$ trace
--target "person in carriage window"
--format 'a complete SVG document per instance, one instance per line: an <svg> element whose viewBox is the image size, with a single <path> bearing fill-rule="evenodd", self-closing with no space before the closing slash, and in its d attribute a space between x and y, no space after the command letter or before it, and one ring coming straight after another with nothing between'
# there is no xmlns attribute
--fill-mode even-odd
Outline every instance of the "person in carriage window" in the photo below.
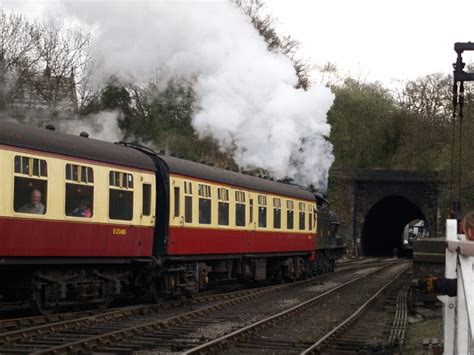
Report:
<svg viewBox="0 0 474 355"><path fill-rule="evenodd" d="M79 207L70 212L70 216L79 217L84 217L89 218L92 216L92 212L90 206L90 204L88 200L82 200Z"/></svg>
<svg viewBox="0 0 474 355"><path fill-rule="evenodd" d="M42 197L42 192L37 189L33 189L30 195L30 202L27 203L22 206L19 210L19 212L23 213L40 214L44 214L45 212L45 207L41 201Z"/></svg>

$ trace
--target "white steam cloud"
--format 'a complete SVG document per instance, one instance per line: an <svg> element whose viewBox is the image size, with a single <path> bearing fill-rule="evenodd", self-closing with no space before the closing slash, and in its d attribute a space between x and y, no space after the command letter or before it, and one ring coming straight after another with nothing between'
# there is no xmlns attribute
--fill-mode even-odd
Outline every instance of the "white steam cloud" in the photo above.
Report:
<svg viewBox="0 0 474 355"><path fill-rule="evenodd" d="M331 145L325 138L330 132L326 114L333 102L333 95L328 88L316 85L307 91L294 88L298 80L290 60L282 55L269 52L264 41L240 9L228 1L185 2L151 1L130 2L122 1L66 2L61 3L68 15L91 26L97 33L95 48L103 59L106 72L118 74L125 78L144 82L154 75L157 68L172 75L196 77L195 88L201 109L194 118L194 127L202 135L211 135L220 142L222 149L232 149L237 163L246 168L260 167L269 170L278 178L291 177L301 184L313 183L320 188L325 188L329 169L334 159Z"/></svg>
<svg viewBox="0 0 474 355"><path fill-rule="evenodd" d="M84 131L92 138L112 142L117 142L121 140L122 134L118 125L118 121L122 113L118 111L102 111L95 114L90 114L84 117L78 118L77 117L69 118L65 118L58 120L56 124L58 125L59 131L77 135Z"/></svg>

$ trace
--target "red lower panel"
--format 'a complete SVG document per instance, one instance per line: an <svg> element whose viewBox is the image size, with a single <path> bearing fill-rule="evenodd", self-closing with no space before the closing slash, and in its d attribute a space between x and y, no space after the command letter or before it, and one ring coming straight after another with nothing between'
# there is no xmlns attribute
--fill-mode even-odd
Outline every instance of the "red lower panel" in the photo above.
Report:
<svg viewBox="0 0 474 355"><path fill-rule="evenodd" d="M0 218L0 256L81 256L94 257L128 257L147 256L151 255L153 240L153 228L142 227L85 223L80 223L10 218Z"/></svg>
<svg viewBox="0 0 474 355"><path fill-rule="evenodd" d="M223 254L246 253L270 253L281 252L304 251L310 252L315 250L315 244L316 240L315 235L308 233L262 232L258 232L231 230L201 229L190 229L182 227L170 227L170 232L168 244L168 253L171 255L184 254L188 255L203 254Z"/></svg>

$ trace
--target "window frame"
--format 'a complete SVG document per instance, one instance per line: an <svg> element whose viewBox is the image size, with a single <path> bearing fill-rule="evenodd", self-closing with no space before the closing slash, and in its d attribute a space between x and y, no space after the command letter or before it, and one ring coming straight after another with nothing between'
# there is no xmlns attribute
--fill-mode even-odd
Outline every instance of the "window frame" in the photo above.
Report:
<svg viewBox="0 0 474 355"><path fill-rule="evenodd" d="M260 228L264 229L268 228L268 211L267 196L262 194L258 194L257 198L258 214L257 226ZM261 216L264 216L263 223L262 222ZM261 214L262 211L264 211L264 214Z"/></svg>
<svg viewBox="0 0 474 355"><path fill-rule="evenodd" d="M281 210L282 212L281 203L281 198L277 197L273 197L272 201L273 203L273 228L276 229L281 229L282 227L282 215ZM276 221L278 220L278 226L276 222ZM278 214L278 218L277 220L277 216Z"/></svg>
<svg viewBox="0 0 474 355"><path fill-rule="evenodd" d="M234 214L235 222L235 226L239 228L245 228L247 224L247 215L246 192L241 190L235 190L234 197L235 216ZM240 219L238 219L238 211L242 211L242 206L243 208L243 224L239 224L236 222Z"/></svg>
<svg viewBox="0 0 474 355"><path fill-rule="evenodd" d="M142 182L142 200L141 213L142 217L151 217L153 213L152 212L152 197L153 187L151 182L145 182ZM150 191L149 192L149 197L146 201L145 199L145 186L148 186ZM149 210L149 214L145 214L145 202L147 205Z"/></svg>
<svg viewBox="0 0 474 355"><path fill-rule="evenodd" d="M312 205L313 222L312 223L313 229L311 230L316 231L317 231L318 214L318 210L316 205Z"/></svg>
<svg viewBox="0 0 474 355"><path fill-rule="evenodd" d="M298 213L299 211L298 218L298 230L303 231L307 230L306 229L306 204L307 203L299 201L301 202L298 202Z"/></svg>
<svg viewBox="0 0 474 355"><path fill-rule="evenodd" d="M12 171L13 171L12 189L13 193L11 195L11 210L13 215L17 215L35 217L45 216L48 214L49 198L49 193L48 162L45 157L33 156L29 154L23 154L23 152L14 152L12 161L13 167ZM44 206L44 214L39 214L16 211L15 206L16 178L20 178L33 180L37 180L41 181L45 184L46 192L42 191L42 196L46 195L42 202ZM23 173L22 169L23 163L23 159L29 159L31 165L28 173ZM38 162L38 170L39 174L35 175L32 173L34 169L34 164L32 164L36 159ZM16 171L16 158L20 158L20 172ZM45 164L45 175L41 174L42 170L42 162L46 163Z"/></svg>
<svg viewBox="0 0 474 355"><path fill-rule="evenodd" d="M294 212L294 201L292 200L288 200L287 198L286 203L286 209L287 213L286 224L286 229L289 230L295 230L294 225L294 221L295 217ZM291 219L292 223L291 224L291 229L290 227L289 220L290 212L292 217Z"/></svg>
<svg viewBox="0 0 474 355"><path fill-rule="evenodd" d="M31 178L35 178L44 180L48 180L48 169L47 167L48 163L46 159L29 155L23 155L15 154L13 158L13 175ZM24 159L30 160L30 164L28 170L29 170L28 174L23 172L23 163ZM17 158L20 158L20 172L16 172L16 162ZM38 161L38 174L34 174L34 160ZM46 163L45 164L46 170L45 174L42 174L42 162Z"/></svg>
<svg viewBox="0 0 474 355"><path fill-rule="evenodd" d="M193 209L194 211L193 203L194 199L193 198L193 182L191 181L185 180L184 183L183 196L184 194L184 223L188 224L192 224L194 219L193 216ZM190 217L190 220L188 221L187 217ZM188 210L187 206L188 207L189 205L190 209Z"/></svg>
<svg viewBox="0 0 474 355"><path fill-rule="evenodd" d="M173 217L175 218L179 218L180 216L181 209L180 208L180 202L181 190L179 186L174 186L173 191Z"/></svg>
<svg viewBox="0 0 474 355"><path fill-rule="evenodd" d="M135 178L134 174L129 171L120 170L114 169L108 169L108 180L107 187L108 185L107 213L107 217L108 221L119 222L124 223L128 222L132 222L135 218L135 204L136 200L135 187ZM128 192L132 192L131 211L131 219L116 219L110 217L110 190L115 190ZM111 184L111 173L117 173L124 174L128 177L131 176L133 180L132 181L132 186L130 187L128 183L128 178L127 181L127 186L119 186ZM123 176L118 181L123 181ZM113 181L115 182L116 178L114 177Z"/></svg>
<svg viewBox="0 0 474 355"><path fill-rule="evenodd" d="M249 199L249 223L255 223L254 212L254 199L255 198L251 197Z"/></svg>
<svg viewBox="0 0 474 355"><path fill-rule="evenodd" d="M218 187L217 191L218 197L217 220L217 224L220 226L230 226L230 196L229 189L225 187ZM221 223L221 207L224 207L224 210L226 210L226 214L225 218L227 223Z"/></svg>
<svg viewBox="0 0 474 355"><path fill-rule="evenodd" d="M198 224L203 225L212 225L212 188L210 184L200 183L198 183ZM201 222L201 200L207 200L209 204L209 219L208 217L209 222L208 223L204 222Z"/></svg>
<svg viewBox="0 0 474 355"><path fill-rule="evenodd" d="M69 218L77 220L89 221L93 219L95 212L95 174L94 167L89 165L79 164L71 161L64 164L64 187L65 185L64 206L63 211L65 218ZM67 195L67 184L72 185L92 187L91 210L91 217L83 217L71 216L66 213ZM77 180L73 179L74 177L72 173L70 178L68 178L67 170L69 165L73 170L73 167L78 167L78 171ZM84 167L86 170L86 181L82 181L82 170ZM89 172L92 172L92 179L88 180Z"/></svg>

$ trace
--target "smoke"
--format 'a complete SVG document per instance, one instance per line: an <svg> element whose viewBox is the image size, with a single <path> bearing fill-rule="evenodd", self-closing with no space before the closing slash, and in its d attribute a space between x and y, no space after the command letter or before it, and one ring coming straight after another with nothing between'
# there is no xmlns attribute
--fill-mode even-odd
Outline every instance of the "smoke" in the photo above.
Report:
<svg viewBox="0 0 474 355"><path fill-rule="evenodd" d="M89 134L90 138L112 142L117 142L121 140L123 136L118 124L121 113L118 111L104 111L94 114L90 114L84 117L64 117L63 119L57 120L59 131L76 135L80 134L81 132L85 132Z"/></svg>
<svg viewBox="0 0 474 355"><path fill-rule="evenodd" d="M129 1L62 2L63 10L73 19L89 25L96 33L95 50L103 60L104 73L117 75L126 80L144 83L156 74L157 69L172 76L189 77L195 78L195 86L200 108L194 118L193 125L201 136L210 135L219 141L222 150L232 151L237 164L247 168L259 167L269 170L278 178L290 177L303 184L313 183L320 188L325 189L329 169L334 159L331 145L326 138L330 132L326 114L335 98L328 88L316 85L309 90L295 89L297 78L291 61L283 55L269 52L265 43L248 19L236 5L224 0L195 2L146 1L135 2Z"/></svg>
<svg viewBox="0 0 474 355"><path fill-rule="evenodd" d="M53 124L60 132L77 135L85 131L91 138L111 142L117 142L122 140L123 135L119 127L119 123L122 113L118 111L103 111L85 116L80 116L69 111L56 111L53 118L48 110L17 108L13 109L6 109L0 110L0 120L19 122L27 125L39 127L45 127L49 124Z"/></svg>

